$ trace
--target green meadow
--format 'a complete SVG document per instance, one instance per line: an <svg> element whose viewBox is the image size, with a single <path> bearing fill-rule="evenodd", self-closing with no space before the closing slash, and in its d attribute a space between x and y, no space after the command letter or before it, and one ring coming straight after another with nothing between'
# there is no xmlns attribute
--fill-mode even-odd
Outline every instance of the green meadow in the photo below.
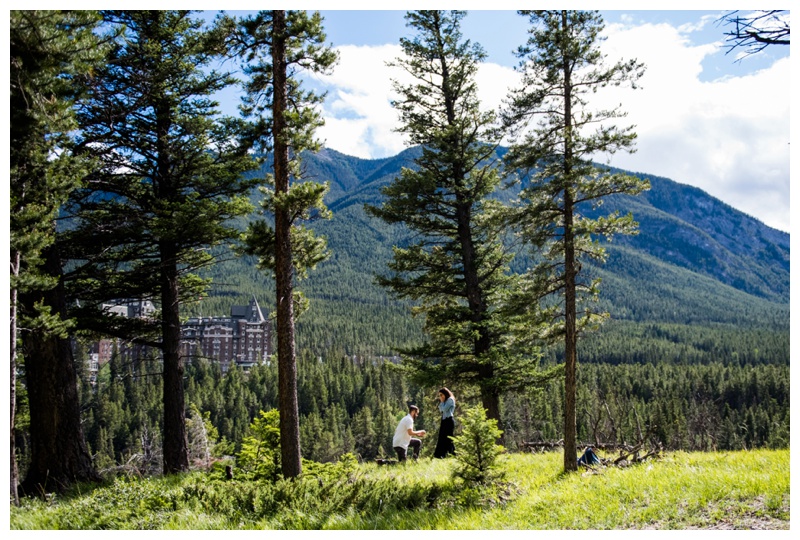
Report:
<svg viewBox="0 0 800 540"><path fill-rule="evenodd" d="M224 530L229 529L368 529L391 530L422 529L581 529L789 529L790 457L789 449L696 453L674 452L626 468L604 467L564 475L561 452L503 455L499 466L504 479L489 486L469 486L451 476L456 460L422 460L398 465L354 464L348 468L333 465L307 469L301 480L264 481L225 480L222 471L197 472L160 478L118 478L100 486L77 486L69 494L24 499L21 506L10 509L10 529Z"/></svg>

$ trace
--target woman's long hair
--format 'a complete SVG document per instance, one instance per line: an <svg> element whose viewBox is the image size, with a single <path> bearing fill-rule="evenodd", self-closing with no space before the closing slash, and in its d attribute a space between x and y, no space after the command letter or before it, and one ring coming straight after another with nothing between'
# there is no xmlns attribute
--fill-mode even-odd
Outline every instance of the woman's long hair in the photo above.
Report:
<svg viewBox="0 0 800 540"><path fill-rule="evenodd" d="M448 388L444 387L442 387L439 391L439 393L441 393L445 396L445 400L449 399L447 398L452 398L455 404L456 399L454 395Z"/></svg>

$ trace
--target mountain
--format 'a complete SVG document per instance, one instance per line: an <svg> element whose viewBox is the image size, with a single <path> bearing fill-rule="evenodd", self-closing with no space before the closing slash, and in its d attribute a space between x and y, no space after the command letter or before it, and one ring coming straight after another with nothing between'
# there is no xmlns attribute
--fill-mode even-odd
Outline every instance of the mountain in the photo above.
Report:
<svg viewBox="0 0 800 540"><path fill-rule="evenodd" d="M633 237L617 237L607 244L608 260L605 265L588 267L588 272L602 278L601 303L615 321L606 332L629 325L683 325L709 329L723 326L744 332L766 329L784 334L788 351L789 297L789 235L769 227L696 188L644 173L631 173L650 179L652 189L638 196L611 196L599 209L583 208L585 215L613 212L632 212L641 232ZM304 159L306 177L331 183L326 202L333 213L332 220L313 223L313 228L327 237L331 258L318 266L299 286L311 300L311 310L298 320L298 345L322 354L332 348L352 354L392 355L398 346L421 340L421 321L411 318L408 305L394 299L374 283L375 274L385 273L393 245L403 245L409 233L400 226L389 226L367 215L362 205L380 203L380 188L390 183L403 167L410 167L421 150L412 148L392 157L368 161L327 149ZM274 305L274 287L250 258L230 259L214 268L211 296L201 304L204 314L225 313L233 303L241 303L255 294L263 306ZM509 200L518 194L519 185L497 196ZM520 253L516 268L526 265L526 253Z"/></svg>
<svg viewBox="0 0 800 540"><path fill-rule="evenodd" d="M619 238L619 244L631 246L667 263L702 274L747 293L778 302L789 302L789 234L774 229L716 199L699 189L656 176L633 173L650 179L651 189L637 197L621 196L610 198L603 208L606 212L610 209L632 212L640 225L638 236Z"/></svg>

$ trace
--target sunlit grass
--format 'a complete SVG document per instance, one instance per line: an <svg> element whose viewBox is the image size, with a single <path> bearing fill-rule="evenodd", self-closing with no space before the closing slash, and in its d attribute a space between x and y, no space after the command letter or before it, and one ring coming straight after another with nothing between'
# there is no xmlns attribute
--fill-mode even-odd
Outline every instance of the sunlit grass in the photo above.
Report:
<svg viewBox="0 0 800 540"><path fill-rule="evenodd" d="M748 452L668 453L663 458L624 468L611 467L563 475L561 453L507 455L502 460L508 497L485 500L464 489L461 481L451 478L455 460L428 460L391 466L361 465L349 477L274 484L241 481L227 482L210 474L194 473L176 477L114 482L70 496L55 497L50 503L26 498L21 508L11 508L10 529L368 529L391 530L422 529L674 529L724 527L731 528L789 528L789 450Z"/></svg>

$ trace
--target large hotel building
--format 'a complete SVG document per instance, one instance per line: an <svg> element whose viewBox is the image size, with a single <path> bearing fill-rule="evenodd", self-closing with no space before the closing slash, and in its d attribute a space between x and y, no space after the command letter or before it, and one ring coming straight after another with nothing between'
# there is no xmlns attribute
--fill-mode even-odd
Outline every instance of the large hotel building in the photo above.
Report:
<svg viewBox="0 0 800 540"><path fill-rule="evenodd" d="M227 371L233 363L246 370L260 362L264 362L272 353L272 326L263 313L254 295L247 306L232 306L230 317L193 317L181 326L181 354L188 363L197 358L204 358L219 363L223 372ZM94 343L90 348L89 369L93 381L99 367L110 361L114 350L128 360L146 355L148 348L112 338L106 338ZM126 317L147 317L156 310L150 301L122 300L105 306L104 309L110 314Z"/></svg>
<svg viewBox="0 0 800 540"><path fill-rule="evenodd" d="M272 352L272 336L271 325L264 315L254 295L248 306L232 306L230 317L191 317L182 327L181 353L187 360L202 357L218 362L224 372L234 363L247 370L258 362L264 362Z"/></svg>

